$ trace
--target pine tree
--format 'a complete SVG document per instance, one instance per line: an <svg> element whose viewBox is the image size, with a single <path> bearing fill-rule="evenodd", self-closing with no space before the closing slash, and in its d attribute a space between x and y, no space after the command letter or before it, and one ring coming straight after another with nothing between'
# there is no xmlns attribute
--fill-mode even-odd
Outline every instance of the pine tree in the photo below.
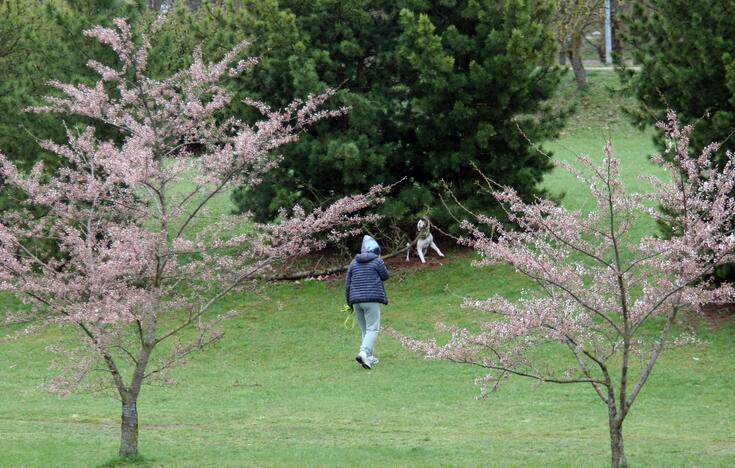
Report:
<svg viewBox="0 0 735 468"><path fill-rule="evenodd" d="M625 37L635 61L642 66L639 72L621 69L621 77L640 102L639 108L629 111L633 119L640 127L651 126L666 115L667 109L675 109L683 122L696 123L695 131L691 135L691 149L701 151L712 141L721 142L721 148L714 158L721 165L726 161L726 151L735 151L735 139L731 137L735 129L735 53L733 43L735 36L735 0L703 0L696 2L685 2L681 0L647 0L634 2L632 14L623 17L630 30ZM735 265L730 264L718 268L716 275L719 280L735 281ZM671 236L675 226L664 223L659 225L664 236ZM662 150L667 149L665 140L657 136L656 143Z"/></svg>
<svg viewBox="0 0 735 468"><path fill-rule="evenodd" d="M110 25L113 18L120 17L136 18L144 12L145 7L142 1L133 2L117 0L46 0L39 2L24 0L12 0L0 3L0 97L0 146L6 153L7 157L26 169L42 159L50 170L58 163L58 158L50 153L39 149L36 139L62 139L65 135L64 125L51 116L25 112L26 108L40 103L43 96L49 92L48 82L51 78L77 82L92 82L93 74L86 64L91 56L111 58L110 52L82 36L81 32L94 24ZM66 126L73 126L81 120L72 117L65 120Z"/></svg>
<svg viewBox="0 0 735 468"><path fill-rule="evenodd" d="M240 209L255 211L262 219L274 215L273 206L298 202L308 206L379 183L394 182L407 175L409 179L383 208L385 213L398 220L424 211L427 206L440 207L436 194L443 179L469 207L475 207L477 174L470 163L475 162L487 175L514 186L526 197L534 193L541 177L550 167L547 160L533 151L526 138L539 142L555 134L564 118L543 104L554 92L561 75L554 63L555 45L550 27L551 7L547 2L503 1L418 1L316 0L312 2L282 0L279 7L294 16L298 41L293 42L304 47L302 54L289 55L288 62L299 66L277 68L281 74L269 73L267 64L263 67L267 76L286 76L297 86L272 88L261 76L258 89L268 89L268 96L281 96L284 101L299 95L285 95L283 90L299 93L315 93L328 86L339 87L333 104L351 106L351 112L343 118L321 123L295 145L284 152L284 163L271 181L253 190L236 192L234 198ZM448 223L446 213L431 213L437 222ZM270 49L265 56L287 53Z"/></svg>
<svg viewBox="0 0 735 468"><path fill-rule="evenodd" d="M728 138L735 129L735 65L733 43L735 36L735 0L703 0L696 2L686 2L682 0L647 0L635 2L632 14L623 17L629 28L626 38L630 45L629 49L637 63L641 65L640 72L625 70L622 75L640 102L640 107L632 112L635 122L642 126L650 126L664 117L668 108L675 109L683 122L697 122L696 130L692 136L692 148L700 150L712 141L722 141L724 149L735 150L735 139ZM663 150L664 141L660 139L656 141Z"/></svg>
<svg viewBox="0 0 735 468"><path fill-rule="evenodd" d="M394 92L398 79L395 61L395 43L400 33L397 3L385 0L376 1L360 0L318 0L311 2L282 0L278 16L273 8L268 17L263 9L253 10L270 28L271 36L275 42L287 35L294 46L264 51L262 73L244 86L263 91L263 97L278 103L320 92L329 87L338 88L331 104L351 107L350 113L342 118L319 123L298 143L284 150L284 162L278 173L272 173L270 182L248 191L237 191L233 199L241 209L254 211L262 220L272 217L279 205L297 203L309 206L333 199L343 194L356 192L375 183L390 182L399 179L389 166L390 159L406 154L401 150L400 137L395 128ZM276 18L281 23L276 25L270 18ZM292 18L293 22L285 22L282 18ZM397 208L394 202L389 209Z"/></svg>
<svg viewBox="0 0 735 468"><path fill-rule="evenodd" d="M549 23L554 11L549 3L539 2L533 5L520 0L508 0L503 2L476 2L472 1L424 2L421 7L401 12L402 33L399 49L401 58L408 66L411 86L406 86L408 109L407 126L416 129L407 135L411 142L412 173L425 187L438 178L447 181L460 200L472 210L483 211L483 205L476 186L477 174L471 164L498 183L515 187L525 200L537 192L536 186L550 166L549 160L531 147L528 141L540 142L554 136L561 126L563 116L554 112L543 102L552 95L559 82L559 69L554 65L556 49Z"/></svg>

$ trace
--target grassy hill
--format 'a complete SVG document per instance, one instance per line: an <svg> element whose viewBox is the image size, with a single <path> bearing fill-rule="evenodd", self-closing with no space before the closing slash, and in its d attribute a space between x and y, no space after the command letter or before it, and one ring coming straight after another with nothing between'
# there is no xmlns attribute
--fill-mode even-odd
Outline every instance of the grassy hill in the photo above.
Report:
<svg viewBox="0 0 735 468"><path fill-rule="evenodd" d="M538 385L524 379L510 379L486 400L479 400L474 379L483 375L480 369L443 362L428 362L382 335L376 349L381 361L373 371L365 371L353 361L359 344L359 329L345 329L339 309L344 301L342 279L267 286L264 296L234 295L221 307L243 310L220 343L192 357L189 365L175 371L176 386L144 388L139 401L141 466L391 466L609 466L607 412L589 387ZM664 354L625 424L627 460L634 466L732 466L735 462L735 411L731 399L735 385L735 320L706 320L690 315L678 322L677 331L693 328L707 345L673 349ZM114 398L80 393L61 401L39 389L52 356L44 349L62 336L57 328L32 337L0 345L0 466L99 466L110 462L118 447L120 405ZM471 254L442 245L448 259L439 261L432 253L426 265L408 269L400 258L388 264L394 274L387 286L391 304L384 309L383 323L412 335L428 336L437 321L468 323L481 317L458 307L464 296L481 298L498 292L512 297L529 284L505 266L478 270L469 265ZM630 186L643 187L636 175L652 170L645 157L653 151L649 135L628 127L614 109L605 114L607 96L601 84L612 79L608 74L590 72L593 87L581 112L562 140L546 145L557 157L570 159L577 151L599 157L606 137L612 136ZM557 170L543 183L552 193L566 192L565 205L584 208L587 199L583 186ZM4 307L17 306L9 298ZM611 124L605 129L605 115Z"/></svg>

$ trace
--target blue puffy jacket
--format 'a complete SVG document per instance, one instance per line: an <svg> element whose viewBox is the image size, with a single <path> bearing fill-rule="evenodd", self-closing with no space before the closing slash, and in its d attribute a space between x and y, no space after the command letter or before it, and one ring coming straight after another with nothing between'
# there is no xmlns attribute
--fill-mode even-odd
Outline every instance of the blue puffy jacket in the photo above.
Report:
<svg viewBox="0 0 735 468"><path fill-rule="evenodd" d="M388 301L383 284L390 276L383 260L379 256L380 248L371 236L365 236L362 246L361 253L355 256L348 269L346 280L346 296L347 302L351 306L355 303L376 302L388 305Z"/></svg>

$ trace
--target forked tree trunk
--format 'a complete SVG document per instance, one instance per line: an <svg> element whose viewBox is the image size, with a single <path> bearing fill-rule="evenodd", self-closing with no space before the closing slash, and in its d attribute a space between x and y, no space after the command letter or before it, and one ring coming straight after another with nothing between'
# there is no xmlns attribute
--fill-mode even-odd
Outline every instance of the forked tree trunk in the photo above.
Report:
<svg viewBox="0 0 735 468"><path fill-rule="evenodd" d="M119 456L127 458L138 455L138 423L137 402L135 398L127 401L123 402L122 409L121 434L121 439L119 452Z"/></svg>
<svg viewBox="0 0 735 468"><path fill-rule="evenodd" d="M122 404L121 430L119 457L128 458L138 455L138 443L139 431L137 405L137 401L145 375L145 371L152 351L155 345L155 333L156 319L154 314L145 328L146 331L129 388L124 385L123 381L111 356L105 352L105 357L112 371Z"/></svg>

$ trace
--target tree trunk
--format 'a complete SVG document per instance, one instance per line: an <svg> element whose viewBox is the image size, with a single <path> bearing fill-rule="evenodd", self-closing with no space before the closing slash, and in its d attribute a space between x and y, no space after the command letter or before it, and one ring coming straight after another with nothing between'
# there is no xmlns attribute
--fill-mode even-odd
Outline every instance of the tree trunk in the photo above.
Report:
<svg viewBox="0 0 735 468"><path fill-rule="evenodd" d="M132 400L124 401L122 407L121 438L119 456L127 458L138 455L138 424L137 401L133 398Z"/></svg>
<svg viewBox="0 0 735 468"><path fill-rule="evenodd" d="M585 70L579 55L574 53L570 51L568 55L569 61L572 67L575 77L575 79L578 89L582 90L586 90L589 86Z"/></svg>
<svg viewBox="0 0 735 468"><path fill-rule="evenodd" d="M581 57L581 37L575 37L572 42L572 46L568 50L567 54L574 73L577 86L579 90L586 90L589 86L586 75L586 72L583 65Z"/></svg>
<svg viewBox="0 0 735 468"><path fill-rule="evenodd" d="M560 47L559 51L558 56L559 65L563 65L562 66L566 65L567 60L566 57L566 51L568 48L564 42L565 41L560 41Z"/></svg>
<svg viewBox="0 0 735 468"><path fill-rule="evenodd" d="M610 426L611 452L612 459L611 468L620 468L627 467L624 451L622 428L622 421L619 422L611 421Z"/></svg>
<svg viewBox="0 0 735 468"><path fill-rule="evenodd" d="M601 64L606 64L606 52L605 48L604 37L600 36L599 40L595 43L593 45L595 49L598 56L598 59Z"/></svg>

